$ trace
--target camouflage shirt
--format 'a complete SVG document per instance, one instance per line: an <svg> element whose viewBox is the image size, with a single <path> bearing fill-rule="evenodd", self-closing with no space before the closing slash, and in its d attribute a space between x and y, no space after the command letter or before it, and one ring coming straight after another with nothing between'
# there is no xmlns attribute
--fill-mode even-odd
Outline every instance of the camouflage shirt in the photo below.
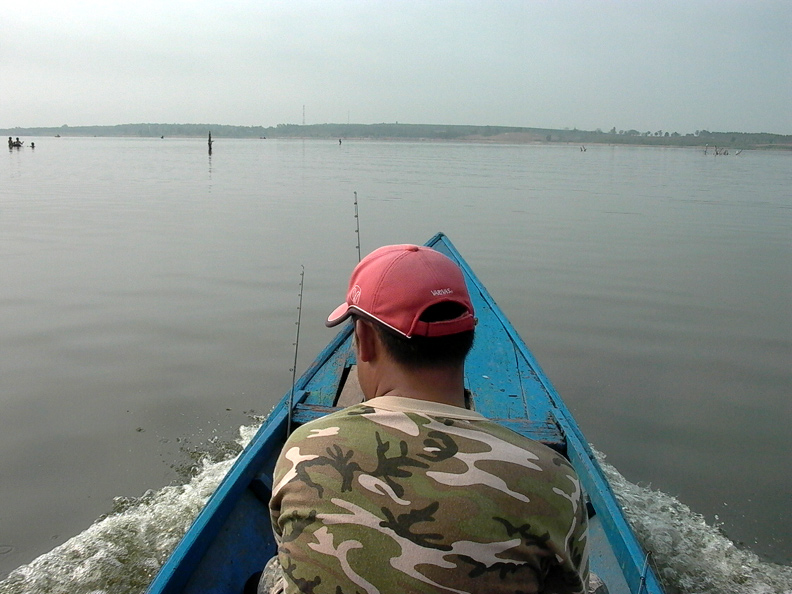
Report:
<svg viewBox="0 0 792 594"><path fill-rule="evenodd" d="M450 406L385 395L342 410L299 427L288 440L277 462L270 511L288 592L323 594L392 593L484 593L585 592L588 576L587 518L579 481L569 463L555 451L487 420L478 413Z"/></svg>

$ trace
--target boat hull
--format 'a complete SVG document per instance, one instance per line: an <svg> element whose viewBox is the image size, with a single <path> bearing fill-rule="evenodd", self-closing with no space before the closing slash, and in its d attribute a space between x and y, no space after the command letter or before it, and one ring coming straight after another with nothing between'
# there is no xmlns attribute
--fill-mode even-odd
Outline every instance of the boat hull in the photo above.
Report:
<svg viewBox="0 0 792 594"><path fill-rule="evenodd" d="M576 469L589 500L591 568L607 586L610 594L662 594L661 588L612 491L592 451L570 413L518 334L445 234L437 234L426 244L454 259L463 269L478 320L475 344L467 360L465 382L473 407L484 415L528 437L541 441L565 455ZM273 467L288 430L362 398L355 382L355 357L352 345L351 325L346 325L322 352L270 414L234 464L183 539L149 587L149 594L204 593L240 594L249 578L263 568L276 549L268 512Z"/></svg>

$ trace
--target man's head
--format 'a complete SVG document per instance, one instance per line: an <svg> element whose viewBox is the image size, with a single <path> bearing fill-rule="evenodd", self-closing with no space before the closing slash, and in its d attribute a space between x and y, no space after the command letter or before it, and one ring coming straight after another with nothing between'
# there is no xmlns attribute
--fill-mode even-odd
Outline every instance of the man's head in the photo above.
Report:
<svg viewBox="0 0 792 594"><path fill-rule="evenodd" d="M388 352L397 363L410 368L440 367L461 365L472 344L476 321L462 271L450 258L430 248L412 245L392 245L377 249L362 260L351 274L346 301L331 313L327 321L327 326L334 326L351 316L362 320L374 328Z"/></svg>

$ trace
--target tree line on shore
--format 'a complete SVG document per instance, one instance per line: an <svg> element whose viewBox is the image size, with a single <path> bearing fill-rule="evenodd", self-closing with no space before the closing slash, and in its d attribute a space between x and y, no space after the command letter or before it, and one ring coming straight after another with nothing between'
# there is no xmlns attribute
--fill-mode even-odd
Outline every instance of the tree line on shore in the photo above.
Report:
<svg viewBox="0 0 792 594"><path fill-rule="evenodd" d="M409 124L397 123L365 124L315 124L311 125L281 124L273 127L208 124L172 124L140 123L109 126L71 126L4 129L0 134L15 136L184 137L207 137L210 131L215 138L349 138L391 139L470 140L500 142L593 143L629 144L669 146L697 146L714 145L741 148L771 148L792 149L792 136L768 133L714 132L703 130L685 134L661 130L656 131L618 130L614 127L609 131L595 130L557 129L493 126Z"/></svg>

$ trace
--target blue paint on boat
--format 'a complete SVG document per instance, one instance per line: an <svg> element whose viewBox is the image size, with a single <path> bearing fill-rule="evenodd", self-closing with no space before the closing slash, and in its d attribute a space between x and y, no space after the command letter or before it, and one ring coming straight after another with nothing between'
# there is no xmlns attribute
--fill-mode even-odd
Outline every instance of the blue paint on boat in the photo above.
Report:
<svg viewBox="0 0 792 594"><path fill-rule="evenodd" d="M590 502L591 568L606 584L611 594L662 594L661 587L629 525L587 441L565 405L518 334L448 238L440 232L425 244L455 259L464 272L479 323L476 330L476 341L467 361L465 382L475 410L526 436L544 442L567 456L577 471ZM186 593L241 594L249 577L260 570L276 552L268 511L273 466L286 436L290 393L286 394L260 427L148 589L149 594L181 594ZM345 383L354 373L355 357L352 345L351 324L346 324L294 385L292 427L334 411Z"/></svg>

